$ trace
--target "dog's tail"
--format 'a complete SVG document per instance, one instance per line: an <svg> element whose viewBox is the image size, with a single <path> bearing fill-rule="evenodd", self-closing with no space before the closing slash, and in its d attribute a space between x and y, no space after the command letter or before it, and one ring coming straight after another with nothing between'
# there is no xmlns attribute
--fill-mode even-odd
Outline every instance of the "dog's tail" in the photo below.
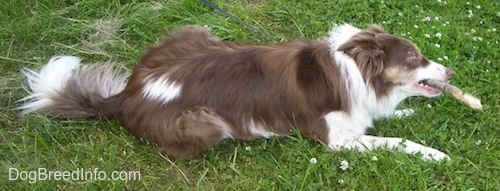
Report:
<svg viewBox="0 0 500 191"><path fill-rule="evenodd" d="M36 112L58 116L74 118L114 117L121 104L115 95L122 91L125 87L128 76L128 72L122 72L110 63L80 66L81 59L73 56L56 56L51 58L45 66L38 72L28 69L24 69L23 73L27 78L31 91L29 95L18 101L25 103L17 109L24 110L24 113Z"/></svg>

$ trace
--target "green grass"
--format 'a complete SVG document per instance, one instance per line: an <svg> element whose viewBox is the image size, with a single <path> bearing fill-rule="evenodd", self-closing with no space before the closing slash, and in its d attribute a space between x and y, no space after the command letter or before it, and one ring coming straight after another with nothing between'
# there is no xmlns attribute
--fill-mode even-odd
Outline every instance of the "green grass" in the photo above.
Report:
<svg viewBox="0 0 500 191"><path fill-rule="evenodd" d="M3 3L0 9L0 190L246 190L500 190L499 106L500 94L499 51L500 5L499 1L419 1L376 0L358 1L303 1L256 0L252 1L218 0L216 4L254 26L272 35L272 37L253 32L196 1L167 0L147 1L123 0L60 0L31 1L13 0ZM148 45L157 42L161 35L171 28L185 24L207 25L224 40L270 43L305 38L321 38L336 23L349 22L361 28L376 22L389 31L412 40L428 58L438 61L455 70L454 84L480 97L485 108L481 111L472 110L446 95L435 99L413 98L402 103L402 108L415 108L415 115L401 119L384 119L376 122L376 128L369 132L374 135L403 137L438 149L450 155L453 161L447 163L425 162L414 156L381 150L365 153L347 151L329 152L323 145L296 136L246 142L226 141L200 156L189 159L175 159L160 155L150 146L134 138L115 121L96 121L63 119L34 114L25 116L13 109L18 105L15 101L26 95L26 81L19 72L22 67L39 68L54 54L68 54L82 57L88 63L113 60L131 69ZM141 180L115 181L100 181L50 180L33 183L19 180L8 180L8 168L30 171L44 168L48 170L71 171L81 168L92 170L96 168L109 173L113 171L141 171ZM349 162L349 169L342 171L338 166L343 159ZM311 158L317 158L316 165L309 162ZM442 33L442 39L436 38L436 33ZM371 160L374 155L378 161Z"/></svg>

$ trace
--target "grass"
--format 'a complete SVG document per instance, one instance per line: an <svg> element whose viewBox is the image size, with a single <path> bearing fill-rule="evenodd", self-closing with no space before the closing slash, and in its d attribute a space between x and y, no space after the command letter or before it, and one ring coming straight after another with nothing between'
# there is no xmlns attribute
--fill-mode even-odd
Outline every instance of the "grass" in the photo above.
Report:
<svg viewBox="0 0 500 191"><path fill-rule="evenodd" d="M115 0L59 0L30 1L12 0L0 6L0 128L0 190L399 190L500 190L499 106L500 94L499 52L500 5L498 1L402 1L312 1L248 0L244 1L218 0L216 4L272 36L267 36L251 31L194 0L159 0L153 1ZM404 102L401 107L416 109L415 115L400 119L385 119L376 122L376 128L369 132L374 135L403 137L441 150L450 155L453 160L447 163L425 162L414 156L381 150L365 153L346 151L328 152L323 145L296 136L244 142L226 141L200 156L189 159L175 159L160 155L150 146L134 138L115 121L72 120L34 114L24 116L14 109L18 104L14 102L26 95L26 81L19 72L22 67L39 68L54 54L80 55L86 63L115 61L131 69L147 46L156 42L165 31L183 24L207 25L224 40L270 43L305 38L320 38L335 24L349 22L363 28L376 22L392 33L412 40L428 58L441 62L457 72L452 83L480 97L485 107L483 111L474 111L459 103L449 96L442 96L436 99L412 98ZM110 173L114 171L141 171L141 180L100 181L56 180L36 181L8 180L8 168L31 171L43 168L48 170L71 171L81 168L88 170L98 169ZM342 160L349 162L349 167L345 172L338 168ZM309 163L312 158L318 159L316 164ZM374 155L378 161L371 160Z"/></svg>

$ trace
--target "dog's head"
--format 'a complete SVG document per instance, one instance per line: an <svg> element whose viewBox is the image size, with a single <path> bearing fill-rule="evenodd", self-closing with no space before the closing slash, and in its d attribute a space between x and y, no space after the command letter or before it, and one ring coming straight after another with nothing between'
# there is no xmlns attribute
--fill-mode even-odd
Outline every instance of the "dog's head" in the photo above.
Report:
<svg viewBox="0 0 500 191"><path fill-rule="evenodd" d="M421 54L417 46L407 40L388 33L378 26L370 26L370 27L357 33L336 49L343 52L355 61L366 83L372 86L378 96L387 94L393 91L399 91L408 96L419 96L434 97L439 95L442 91L424 84L421 82L426 79L436 79L447 83L455 73L442 65L428 59Z"/></svg>

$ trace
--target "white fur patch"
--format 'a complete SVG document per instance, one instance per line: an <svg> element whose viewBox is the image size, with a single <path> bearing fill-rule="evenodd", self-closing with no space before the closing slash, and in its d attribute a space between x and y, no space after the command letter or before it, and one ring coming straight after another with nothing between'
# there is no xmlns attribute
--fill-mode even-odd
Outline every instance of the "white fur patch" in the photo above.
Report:
<svg viewBox="0 0 500 191"><path fill-rule="evenodd" d="M223 137L221 138L226 139L234 139L234 138L231 133L231 131L228 127L227 129L225 128L223 133Z"/></svg>
<svg viewBox="0 0 500 191"><path fill-rule="evenodd" d="M328 127L328 134L329 146L331 147L335 145L342 145L343 143L337 141L343 141L347 137L355 137L360 136L364 134L368 126L371 126L371 122L372 122L370 118L361 119L357 120L353 120L350 114L343 111L335 111L331 112L324 116L324 118ZM362 124L366 122L368 124Z"/></svg>
<svg viewBox="0 0 500 191"><path fill-rule="evenodd" d="M61 91L64 89L70 77L78 71L81 59L73 56L53 56L48 62L38 73L32 70L25 68L22 72L27 78L31 93L26 97L18 101L21 102L26 101L30 101L24 105L17 108L22 109L26 113L32 112L48 106L53 103L52 99Z"/></svg>
<svg viewBox="0 0 500 191"><path fill-rule="evenodd" d="M158 100L164 103L167 103L172 100L179 96L181 94L182 86L177 84L176 82L172 82L166 77L162 76L162 77L152 80L151 78L145 78L148 79L144 81L145 84L143 88L143 94L145 98L154 100Z"/></svg>
<svg viewBox="0 0 500 191"><path fill-rule="evenodd" d="M329 33L327 40L329 43L331 51L332 50L331 54L336 64L339 68L342 76L345 81L346 86L349 91L349 95L352 100L359 100L367 96L368 92L366 85L364 81L357 65L354 60L346 55L342 52L336 51L340 46L348 41L348 40L361 31L361 30L351 25L347 24L343 24L335 27Z"/></svg>
<svg viewBox="0 0 500 191"><path fill-rule="evenodd" d="M352 37L358 33L361 32L361 29L355 27L349 24L344 24L336 26L329 32L329 34L326 39L329 43L332 50L336 51L340 46L346 42Z"/></svg>
<svg viewBox="0 0 500 191"><path fill-rule="evenodd" d="M444 66L440 64L433 61L429 60L430 63L426 67L420 68L417 69L416 77L416 81L419 81L425 79L437 79L443 81L447 80L446 79L446 70Z"/></svg>
<svg viewBox="0 0 500 191"><path fill-rule="evenodd" d="M260 137L269 138L276 135L275 133L268 131L262 126L255 123L254 120L251 120L250 124L248 126L248 130L253 136Z"/></svg>

